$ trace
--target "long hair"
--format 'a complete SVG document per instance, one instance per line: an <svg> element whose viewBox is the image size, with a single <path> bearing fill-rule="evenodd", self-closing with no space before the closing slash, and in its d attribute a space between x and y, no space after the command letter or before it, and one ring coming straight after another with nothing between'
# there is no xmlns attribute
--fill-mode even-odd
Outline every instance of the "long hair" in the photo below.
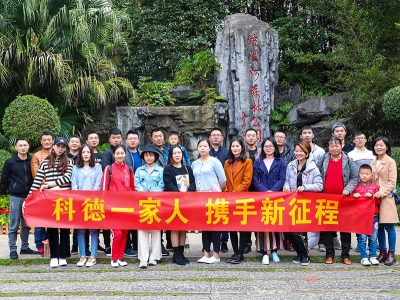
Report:
<svg viewBox="0 0 400 300"><path fill-rule="evenodd" d="M76 165L79 169L80 168L84 167L84 161L82 155L83 150L86 146L89 149L90 153L89 165L90 167L94 167L95 165L95 161L94 152L92 146L91 146L87 144L83 144L79 149L78 154L76 161Z"/></svg>
<svg viewBox="0 0 400 300"><path fill-rule="evenodd" d="M65 151L59 158L59 162L56 168L57 172L61 173L59 174L63 174L67 171L68 167L68 162L69 160ZM55 168L56 164L56 159L57 159L55 151L52 148L52 150L47 158L48 160L48 168L51 169Z"/></svg>
<svg viewBox="0 0 400 300"><path fill-rule="evenodd" d="M374 149L374 148L377 142L381 140L386 146L387 147L386 154L389 156L391 156L391 147L388 138L383 136L379 136L375 138L372 143L372 151L374 156L378 156L377 155Z"/></svg>
<svg viewBox="0 0 400 300"><path fill-rule="evenodd" d="M181 163L183 166L183 152L181 146L177 145L174 145L170 146L168 157L167 166L172 166L173 164L173 152L175 148L181 149L179 150L182 152L182 156Z"/></svg>
<svg viewBox="0 0 400 300"><path fill-rule="evenodd" d="M235 160L235 157L231 149L233 142L238 142L242 148L240 154L238 158L239 161L244 162L246 159L247 158L245 152L245 144L243 138L239 137L234 137L231 141L229 146L228 155L228 162L229 164L233 164Z"/></svg>
<svg viewBox="0 0 400 300"><path fill-rule="evenodd" d="M261 148L261 152L260 157L263 159L267 158L266 157L266 155L264 151L264 144L265 146L266 141L270 141L273 145L275 150L274 151L274 158L280 158L280 154L278 146L274 138L272 137L267 137L262 141Z"/></svg>

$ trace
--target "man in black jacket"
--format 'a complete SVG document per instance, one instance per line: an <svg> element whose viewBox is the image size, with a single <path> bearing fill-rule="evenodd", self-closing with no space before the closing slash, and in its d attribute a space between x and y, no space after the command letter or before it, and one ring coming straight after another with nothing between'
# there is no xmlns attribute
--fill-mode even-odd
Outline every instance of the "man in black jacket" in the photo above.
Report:
<svg viewBox="0 0 400 300"><path fill-rule="evenodd" d="M2 172L1 181L7 187L10 194L10 210L9 215L10 223L8 237L9 237L10 259L18 259L17 248L16 244L18 228L21 222L21 229L20 233L21 243L21 247L20 254L38 254L38 252L31 249L30 250L28 241L30 228L26 224L22 214L22 206L24 201L28 194L33 182L30 165L31 158L28 153L29 149L29 144L27 140L23 138L19 138L16 143L15 148L17 150L17 154L5 162Z"/></svg>

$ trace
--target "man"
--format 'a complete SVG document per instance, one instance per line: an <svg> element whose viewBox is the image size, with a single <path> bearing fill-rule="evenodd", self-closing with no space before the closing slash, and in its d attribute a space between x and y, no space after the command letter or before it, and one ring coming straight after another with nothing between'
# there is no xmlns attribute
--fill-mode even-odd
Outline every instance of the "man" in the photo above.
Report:
<svg viewBox="0 0 400 300"><path fill-rule="evenodd" d="M224 166L225 162L228 158L228 149L222 146L223 138L223 133L221 129L219 128L213 128L210 133L210 134L209 138L212 146L210 150L210 156L215 157L221 162L222 166ZM229 251L227 244L227 243L229 239L229 233L227 232L221 232L221 253L225 253Z"/></svg>
<svg viewBox="0 0 400 300"><path fill-rule="evenodd" d="M348 153L354 149L354 146L346 141L345 138L347 133L345 124L340 123L335 123L332 127L332 136L334 136L340 139L341 140L342 150L343 151L347 153ZM328 152L328 148L327 149L326 147L325 152Z"/></svg>
<svg viewBox="0 0 400 300"><path fill-rule="evenodd" d="M10 259L18 259L17 248L16 244L18 227L21 223L20 240L21 238L21 247L20 254L38 254L38 251L35 251L29 248L29 242L28 242L30 227L27 226L22 215L22 206L24 201L28 194L33 181L30 165L31 162L31 158L28 153L29 149L29 144L27 140L23 138L19 138L16 143L15 148L17 150L17 154L11 158L6 160L2 170L1 181L3 185L7 186L10 194L10 205L9 218L10 222L9 226L8 241L10 252Z"/></svg>
<svg viewBox="0 0 400 300"><path fill-rule="evenodd" d="M348 153L349 157L353 159L357 167L357 170L363 164L365 164L370 165L370 164L375 158L371 150L366 149L365 145L367 141L365 134L360 131L355 131L353 134L353 141L355 145L354 149Z"/></svg>
<svg viewBox="0 0 400 300"><path fill-rule="evenodd" d="M86 144L90 145L93 149L95 156L95 163L101 164L102 156L104 156L100 153L99 153L97 148L99 145L99 135L95 132L89 132L86 139Z"/></svg>
<svg viewBox="0 0 400 300"><path fill-rule="evenodd" d="M135 130L129 130L126 135L126 140L125 138L126 146L126 156L125 161L127 165L133 168L135 173L137 169L142 165L142 161L140 157L141 151L137 148L140 142L139 133ZM130 256L137 256L138 242L138 237L137 230L129 230L125 250L125 255Z"/></svg>
<svg viewBox="0 0 400 300"><path fill-rule="evenodd" d="M72 159L72 160L74 163L75 164L79 150L81 146L80 136L78 135L72 135L69 140L68 144L69 150L67 153L68 158Z"/></svg>
<svg viewBox="0 0 400 300"><path fill-rule="evenodd" d="M286 140L287 136L286 132L282 130L275 131L274 138L278 146L279 151L282 159L285 161L286 165L287 165L292 161L295 159L294 151L290 148L288 144L286 144Z"/></svg>
<svg viewBox="0 0 400 300"><path fill-rule="evenodd" d="M251 128L250 128L246 130L245 135L246 148L245 150L247 155L253 162L254 164L255 159L259 158L261 152L261 148L256 146L257 138L257 134L255 129Z"/></svg>
<svg viewBox="0 0 400 300"><path fill-rule="evenodd" d="M51 151L54 143L54 137L52 133L46 130L41 136L41 143L42 149L33 154L30 165L31 165L31 171L33 179L35 178L40 165L43 160L47 158ZM35 227L34 232L34 238L36 246L38 250L39 256L43 257L44 253L44 246L43 241L47 240L46 232L45 228L39 227Z"/></svg>
<svg viewBox="0 0 400 300"><path fill-rule="evenodd" d="M323 148L320 147L314 143L313 142L314 135L312 127L308 125L306 125L301 128L300 133L300 139L304 141L310 145L311 147L311 153L313 157L316 164L320 170L321 171L323 161L325 152Z"/></svg>
<svg viewBox="0 0 400 300"><path fill-rule="evenodd" d="M125 160L126 164L134 169L135 173L137 169L138 168L143 165L142 162L141 157L140 159L141 150L138 149L138 145L140 144L140 139L138 131L134 130L129 130L126 135L126 158Z"/></svg>

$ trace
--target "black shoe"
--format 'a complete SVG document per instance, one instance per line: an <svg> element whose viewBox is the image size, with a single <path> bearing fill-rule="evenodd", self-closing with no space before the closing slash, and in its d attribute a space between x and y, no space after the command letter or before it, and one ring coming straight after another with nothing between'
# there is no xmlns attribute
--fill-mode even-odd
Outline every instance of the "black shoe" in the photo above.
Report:
<svg viewBox="0 0 400 300"><path fill-rule="evenodd" d="M107 248L104 250L104 252L106 255L107 256L111 256L111 247Z"/></svg>
<svg viewBox="0 0 400 300"><path fill-rule="evenodd" d="M301 266L306 266L310 264L310 257L308 256L303 256L301 260Z"/></svg>
<svg viewBox="0 0 400 300"><path fill-rule="evenodd" d="M233 254L231 257L226 260L227 263L231 263L232 260L236 259L236 254Z"/></svg>
<svg viewBox="0 0 400 300"><path fill-rule="evenodd" d="M298 255L293 259L293 263L297 263L297 264L301 263L302 259L302 255Z"/></svg>
<svg viewBox="0 0 400 300"><path fill-rule="evenodd" d="M231 263L234 264L239 264L244 261L244 257L239 255L235 255L237 256L229 262Z"/></svg>
<svg viewBox="0 0 400 300"><path fill-rule="evenodd" d="M180 252L178 247L174 247L173 262L174 263L178 264L179 265L186 265L186 262L183 256Z"/></svg>
<svg viewBox="0 0 400 300"><path fill-rule="evenodd" d="M18 259L18 256L17 251L10 251L10 259Z"/></svg>
<svg viewBox="0 0 400 300"><path fill-rule="evenodd" d="M243 253L246 254L250 253L251 251L251 244L247 244L244 249Z"/></svg>
<svg viewBox="0 0 400 300"><path fill-rule="evenodd" d="M166 249L164 245L162 244L161 243L162 247L162 256L169 256L170 254Z"/></svg>
<svg viewBox="0 0 400 300"><path fill-rule="evenodd" d="M74 255L78 254L78 246L73 245L71 251L71 255Z"/></svg>
<svg viewBox="0 0 400 300"><path fill-rule="evenodd" d="M228 252L228 249L227 242L222 242L221 245L221 252L224 253Z"/></svg>
<svg viewBox="0 0 400 300"><path fill-rule="evenodd" d="M40 252L30 249L29 247L25 249L21 249L20 251L20 254L37 254Z"/></svg>
<svg viewBox="0 0 400 300"><path fill-rule="evenodd" d="M105 250L102 246L101 247L99 243L98 246L97 251L100 252L104 252Z"/></svg>
<svg viewBox="0 0 400 300"><path fill-rule="evenodd" d="M167 244L165 248L166 248L167 251L173 252L173 248L172 245L168 244Z"/></svg>

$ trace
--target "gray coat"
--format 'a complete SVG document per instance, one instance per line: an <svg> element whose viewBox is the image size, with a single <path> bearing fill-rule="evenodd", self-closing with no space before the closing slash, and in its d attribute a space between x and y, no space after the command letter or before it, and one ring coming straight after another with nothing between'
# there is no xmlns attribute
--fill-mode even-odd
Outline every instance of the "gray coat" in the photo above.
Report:
<svg viewBox="0 0 400 300"><path fill-rule="evenodd" d="M303 191L312 192L321 192L323 189L323 182L321 174L318 168L313 159L308 158L306 162L306 167L302 175L302 179L303 185L306 189ZM298 161L299 160L295 159L288 164L286 172L286 178L285 182L284 187L289 187L290 191L297 191L297 175Z"/></svg>

